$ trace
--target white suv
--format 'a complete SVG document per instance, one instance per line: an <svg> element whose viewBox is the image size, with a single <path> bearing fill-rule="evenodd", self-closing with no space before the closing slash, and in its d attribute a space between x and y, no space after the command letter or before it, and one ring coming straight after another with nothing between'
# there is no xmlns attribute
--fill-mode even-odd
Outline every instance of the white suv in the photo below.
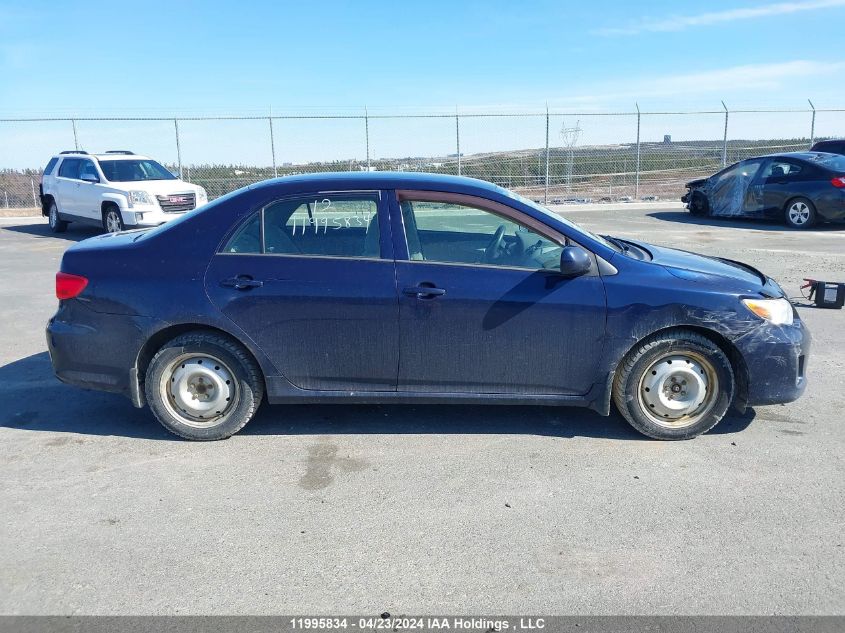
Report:
<svg viewBox="0 0 845 633"><path fill-rule="evenodd" d="M207 194L203 188L180 180L155 160L126 151L111 151L96 155L81 151L68 151L52 157L45 169L40 188L43 215L48 216L50 228L55 232L64 232L69 221L102 226L107 232L117 232L125 229L157 226L207 202Z"/></svg>

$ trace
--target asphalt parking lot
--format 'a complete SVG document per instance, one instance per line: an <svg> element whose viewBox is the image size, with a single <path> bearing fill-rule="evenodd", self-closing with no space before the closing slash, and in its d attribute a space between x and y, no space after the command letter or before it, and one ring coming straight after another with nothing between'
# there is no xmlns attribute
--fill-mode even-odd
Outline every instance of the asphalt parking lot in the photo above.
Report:
<svg viewBox="0 0 845 633"><path fill-rule="evenodd" d="M594 614L838 614L845 603L844 510L845 312L798 307L814 336L807 394L795 404L759 408L727 419L708 434L690 442L656 442L639 436L616 414L606 419L590 411L533 407L392 406L265 406L245 431L222 443L191 443L169 436L146 410L136 410L121 396L82 391L59 383L52 374L42 330L56 306L53 276L65 247L95 233L75 228L54 237L41 218L0 220L0 452L1 506L0 613L6 614L497 613ZM774 224L692 218L678 208L628 207L613 210L560 207L565 216L594 230L744 260L773 276L795 297L803 276L845 282L845 227L796 232Z"/></svg>

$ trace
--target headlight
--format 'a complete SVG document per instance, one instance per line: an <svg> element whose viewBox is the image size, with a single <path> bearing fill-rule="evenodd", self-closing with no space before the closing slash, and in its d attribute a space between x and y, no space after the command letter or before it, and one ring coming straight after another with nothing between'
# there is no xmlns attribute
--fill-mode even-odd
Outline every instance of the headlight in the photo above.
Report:
<svg viewBox="0 0 845 633"><path fill-rule="evenodd" d="M148 205L152 205L153 201L150 195L145 191L140 191L137 190L129 192L129 198L130 206L137 204Z"/></svg>
<svg viewBox="0 0 845 633"><path fill-rule="evenodd" d="M205 189L199 186L197 194L197 207L208 202L208 198L207 193Z"/></svg>
<svg viewBox="0 0 845 633"><path fill-rule="evenodd" d="M791 325L793 322L793 308L790 302L784 298L777 299L743 299L742 302L748 309L756 315L776 325Z"/></svg>

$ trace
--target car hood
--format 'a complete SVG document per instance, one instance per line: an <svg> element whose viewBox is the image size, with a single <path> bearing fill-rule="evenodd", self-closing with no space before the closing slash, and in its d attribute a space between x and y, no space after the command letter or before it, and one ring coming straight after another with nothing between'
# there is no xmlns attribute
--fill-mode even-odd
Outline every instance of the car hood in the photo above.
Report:
<svg viewBox="0 0 845 633"><path fill-rule="evenodd" d="M138 181L119 183L114 184L124 190L137 190L144 191L152 195L166 195L178 193L198 193L200 188L196 185L179 180L151 180L147 181Z"/></svg>
<svg viewBox="0 0 845 633"><path fill-rule="evenodd" d="M652 263L661 266L668 272L674 276L688 281L725 288L726 282L735 291L761 294L773 297L784 296L783 292L774 281L758 270L744 263L728 259L713 257L687 251L627 240L652 254Z"/></svg>
<svg viewBox="0 0 845 633"><path fill-rule="evenodd" d="M708 178L703 178L690 181L685 184L685 187L690 189L700 187L707 182Z"/></svg>

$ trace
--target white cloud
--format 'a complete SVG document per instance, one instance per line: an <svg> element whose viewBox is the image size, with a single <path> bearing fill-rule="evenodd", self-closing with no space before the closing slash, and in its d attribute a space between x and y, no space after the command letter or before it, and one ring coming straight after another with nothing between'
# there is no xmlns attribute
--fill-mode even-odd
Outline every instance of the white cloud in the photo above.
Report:
<svg viewBox="0 0 845 633"><path fill-rule="evenodd" d="M789 15L796 13L845 6L845 0L810 0L802 2L784 2L753 7L738 8L715 12L710 12L693 15L676 15L658 19L649 18L620 27L612 27L593 30L593 34L610 36L615 35L630 35L646 32L670 32L679 31L689 28L773 16Z"/></svg>
<svg viewBox="0 0 845 633"><path fill-rule="evenodd" d="M693 103L707 103L706 107L720 109L720 98L734 104L738 101L752 104L756 107L798 100L803 103L805 98L815 96L814 83L817 79L832 76L845 70L845 61L840 60L825 62L809 60L791 60L777 63L742 65L683 73L622 78L580 86L580 90L572 90L565 97L548 99L554 108L578 108L582 111L616 106L631 109L635 100L652 108L671 107L675 103L686 109Z"/></svg>
<svg viewBox="0 0 845 633"><path fill-rule="evenodd" d="M644 91L665 92L674 92L695 91L700 93L732 90L739 86L746 90L779 88L786 82L795 78L802 78L814 75L829 75L835 70L843 67L842 63L825 62L801 60L774 63L742 65L700 72L661 77L643 86Z"/></svg>

